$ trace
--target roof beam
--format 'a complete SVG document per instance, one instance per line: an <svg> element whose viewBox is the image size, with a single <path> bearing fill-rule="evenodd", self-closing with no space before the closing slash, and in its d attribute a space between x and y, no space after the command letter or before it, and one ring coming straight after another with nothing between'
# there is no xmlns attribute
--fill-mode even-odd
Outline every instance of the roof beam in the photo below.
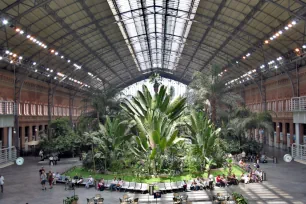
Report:
<svg viewBox="0 0 306 204"><path fill-rule="evenodd" d="M83 8L94 23L96 27L96 28L100 33L106 41L111 48L112 50L122 62L124 65L126 69L129 74L130 77L133 78L133 76L129 69L128 69L126 64L124 62L119 54L116 49L115 49L110 41L110 40L105 33L101 28L101 26L97 23L96 18L93 13L92 13L90 9L85 2L86 1L80 1L81 4Z"/></svg>
<svg viewBox="0 0 306 204"><path fill-rule="evenodd" d="M79 39L79 37L76 32L77 31L72 30L55 12L49 5L45 5L44 9L46 10L49 15L53 17L56 21L61 24L64 29L68 30L75 39L78 39L78 41L82 46L88 50L90 54L91 54L96 58L108 69L116 76L121 80L124 81L120 76L105 63L95 52L95 51L90 48L83 40ZM105 79L103 79L105 83L111 84ZM102 79L102 76L100 76L98 77Z"/></svg>
<svg viewBox="0 0 306 204"><path fill-rule="evenodd" d="M226 0L222 0L222 1L217 10L215 13L214 17L211 20L208 27L205 31L204 34L203 34L201 39L192 56L192 58L188 63L185 69L180 78L182 79L185 75L187 70L189 67L191 62L195 56L197 52L197 51L203 42L206 38L206 37L210 30L212 25L214 25L215 21L219 15L219 14L225 5L226 4Z"/></svg>
<svg viewBox="0 0 306 204"><path fill-rule="evenodd" d="M163 44L162 48L163 46L162 51L163 49L162 56L162 67L164 70L165 60L164 62L165 55L164 51L165 51L166 42L167 26L167 20L168 10L168 6L169 0L164 1L165 3L165 9L164 20L163 27L164 25L163 34Z"/></svg>
<svg viewBox="0 0 306 204"><path fill-rule="evenodd" d="M227 38L215 52L204 65L200 70L201 71L208 65L211 63L211 62L220 51L221 50L229 43L232 38L232 36L235 36L245 25L254 15L263 5L266 2L262 1L259 1L252 9L244 19L245 20L242 20L232 33Z"/></svg>

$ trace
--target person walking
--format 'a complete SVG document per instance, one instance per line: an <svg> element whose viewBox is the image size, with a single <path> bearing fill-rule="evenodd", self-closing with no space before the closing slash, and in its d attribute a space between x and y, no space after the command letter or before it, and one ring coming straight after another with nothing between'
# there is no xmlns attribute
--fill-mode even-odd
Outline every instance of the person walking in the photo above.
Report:
<svg viewBox="0 0 306 204"><path fill-rule="evenodd" d="M49 170L48 176L48 180L50 188L51 190L53 187L53 173L50 171Z"/></svg>
<svg viewBox="0 0 306 204"><path fill-rule="evenodd" d="M3 191L4 179L3 175L0 175L0 183L1 189L1 193L3 193Z"/></svg>
<svg viewBox="0 0 306 204"><path fill-rule="evenodd" d="M42 190L46 190L45 184L47 179L47 175L46 175L45 171L42 171L41 177L40 177L42 188Z"/></svg>

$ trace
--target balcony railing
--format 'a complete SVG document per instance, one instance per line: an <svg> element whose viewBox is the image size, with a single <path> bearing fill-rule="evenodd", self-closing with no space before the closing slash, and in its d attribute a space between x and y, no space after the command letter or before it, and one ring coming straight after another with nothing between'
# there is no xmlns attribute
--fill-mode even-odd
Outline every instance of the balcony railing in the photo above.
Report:
<svg viewBox="0 0 306 204"><path fill-rule="evenodd" d="M291 151L293 158L297 159L304 160L306 161L306 146L304 145L296 145L294 142L292 145L292 153Z"/></svg>
<svg viewBox="0 0 306 204"><path fill-rule="evenodd" d="M15 147L14 146L12 147L1 149L0 150L0 164L6 163L8 162L15 161L17 157L17 152Z"/></svg>
<svg viewBox="0 0 306 204"><path fill-rule="evenodd" d="M0 101L0 115L14 115L14 113L16 109L15 108L15 103L11 101Z"/></svg>
<svg viewBox="0 0 306 204"><path fill-rule="evenodd" d="M302 96L304 97L293 97L291 100L290 107L290 111L306 111L306 96Z"/></svg>

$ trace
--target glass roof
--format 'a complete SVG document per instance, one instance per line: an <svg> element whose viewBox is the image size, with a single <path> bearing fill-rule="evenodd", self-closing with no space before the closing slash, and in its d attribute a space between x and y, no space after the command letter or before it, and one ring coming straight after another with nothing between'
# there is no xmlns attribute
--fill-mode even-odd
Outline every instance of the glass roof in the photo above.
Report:
<svg viewBox="0 0 306 204"><path fill-rule="evenodd" d="M143 71L156 68L162 69L175 70L186 40L200 0L171 0L167 1L161 0L108 0L108 2L130 51L139 70Z"/></svg>

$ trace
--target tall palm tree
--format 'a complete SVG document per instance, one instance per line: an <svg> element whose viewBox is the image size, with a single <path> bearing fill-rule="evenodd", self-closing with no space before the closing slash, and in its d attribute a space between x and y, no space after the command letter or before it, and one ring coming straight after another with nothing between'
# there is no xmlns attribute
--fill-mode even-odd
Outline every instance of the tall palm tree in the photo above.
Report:
<svg viewBox="0 0 306 204"><path fill-rule="evenodd" d="M155 165L155 161L156 155L164 152L166 148L172 145L178 134L177 124L176 122L181 116L185 108L185 104L186 98L179 97L171 102L170 99L170 95L166 93L167 88L162 85L154 96L152 96L147 87L144 84L142 91L138 91L137 96L130 99L132 100L124 99L121 105L123 109L130 117L135 124L139 132L139 135L135 136L139 147L142 147L137 152L150 152L149 157L153 162L153 169L156 170Z"/></svg>
<svg viewBox="0 0 306 204"><path fill-rule="evenodd" d="M234 92L228 90L223 80L216 74L208 75L205 73L200 72L196 72L193 77L193 81L189 85L191 89L195 91L196 103L202 104L203 107L207 109L207 101L209 101L212 122L216 123L217 112L217 108L223 108L227 107L231 108L233 107L237 107L239 103L243 101L241 96Z"/></svg>
<svg viewBox="0 0 306 204"><path fill-rule="evenodd" d="M197 112L193 109L190 115L186 121L186 125L188 129L190 132L189 136L185 136L191 140L193 151L198 157L197 157L200 161L201 167L201 171L205 167L207 159L207 158L211 158L212 154L215 150L216 146L215 144L216 140L219 136L221 130L220 128L216 129L213 123L206 117L205 116L203 112Z"/></svg>

